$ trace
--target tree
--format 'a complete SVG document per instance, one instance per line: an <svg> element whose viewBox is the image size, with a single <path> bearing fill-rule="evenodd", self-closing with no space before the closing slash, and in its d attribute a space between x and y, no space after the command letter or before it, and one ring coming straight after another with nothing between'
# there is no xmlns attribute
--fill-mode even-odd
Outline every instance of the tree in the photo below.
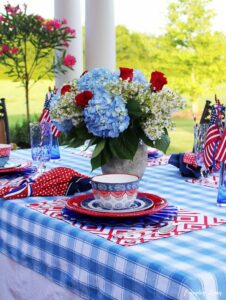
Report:
<svg viewBox="0 0 226 300"><path fill-rule="evenodd" d="M172 77L176 88L180 87L180 91L186 94L191 98L195 99L200 95L201 91L205 90L207 86L215 86L226 79L225 73L226 69L225 60L226 62L226 37L221 33L217 32L213 33L211 27L212 20L215 14L213 10L209 9L208 6L211 2L211 0L178 0L171 2L168 8L168 23L166 29L166 34L163 40L168 50L168 61L170 64L173 71Z"/></svg>
<svg viewBox="0 0 226 300"><path fill-rule="evenodd" d="M60 72L65 73L69 67L71 70L76 61L76 59L71 55L66 53L66 47L68 47L70 40L75 37L75 30L69 27L66 20L45 20L40 16L26 13L26 4L22 10L19 5L14 7L9 4L5 5L5 13L0 16L0 64L6 65L6 73L10 76L21 82L25 89L26 109L28 124L30 119L29 100L29 92L31 85L31 79L34 83L36 82L48 74ZM58 51L55 59L53 53L55 48Z"/></svg>

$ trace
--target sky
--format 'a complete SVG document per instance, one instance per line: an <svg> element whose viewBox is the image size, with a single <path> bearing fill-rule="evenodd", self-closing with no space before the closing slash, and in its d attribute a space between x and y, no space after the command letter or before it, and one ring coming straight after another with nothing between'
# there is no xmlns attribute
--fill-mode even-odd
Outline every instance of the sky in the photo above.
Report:
<svg viewBox="0 0 226 300"><path fill-rule="evenodd" d="M167 8L170 1L171 0L114 0L115 4L115 23L116 25L120 24L125 25L128 29L132 31L158 35L164 32L164 27L166 26L166 22ZM13 5L26 3L28 6L28 12L38 14L46 18L54 18L54 0L10 0L9 3ZM217 14L214 20L213 29L221 31L226 33L226 22L225 18L226 12L226 8L224 4L222 7L222 2L226 2L223 0L212 0L211 8L213 8ZM85 5L85 0L81 0L82 5L81 6L82 21L84 25ZM5 5L8 1L0 0L0 12L2 12ZM61 0L66 3L68 0Z"/></svg>

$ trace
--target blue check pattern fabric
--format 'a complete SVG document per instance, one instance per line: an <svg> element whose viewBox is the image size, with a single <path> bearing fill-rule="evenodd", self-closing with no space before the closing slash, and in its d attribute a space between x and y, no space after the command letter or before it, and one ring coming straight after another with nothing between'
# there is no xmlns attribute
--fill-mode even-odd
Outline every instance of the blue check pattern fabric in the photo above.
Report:
<svg viewBox="0 0 226 300"><path fill-rule="evenodd" d="M40 273L54 282L78 294L86 299L111 300L145 300L160 300L164 299L191 300L195 299L208 300L226 300L226 225L217 226L204 230L195 231L171 238L161 239L129 247L123 247L61 221L42 214L27 207L28 203L51 201L57 197L33 197L17 200L0 200L0 251L28 268ZM216 207L217 189L190 184L180 175L178 169L170 165L147 167L145 174L140 183L140 191L152 193L166 198L170 204L183 208L189 211L195 211L214 216L226 218L226 207ZM90 176L100 173L100 169L91 173L89 158L78 154L77 150L69 148L61 149L61 160L49 164L49 168L60 166L70 167L83 174ZM27 159L30 155L30 150L21 150L12 153L13 157Z"/></svg>

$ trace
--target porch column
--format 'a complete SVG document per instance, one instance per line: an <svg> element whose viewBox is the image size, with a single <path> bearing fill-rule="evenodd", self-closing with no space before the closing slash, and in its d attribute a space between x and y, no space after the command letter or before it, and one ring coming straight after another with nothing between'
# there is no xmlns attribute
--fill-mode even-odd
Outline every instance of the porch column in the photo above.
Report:
<svg viewBox="0 0 226 300"><path fill-rule="evenodd" d="M64 83L71 80L79 77L83 71L83 54L82 35L81 12L80 0L65 0L67 1L59 0L54 0L54 14L55 18L60 19L64 18L67 20L68 26L76 30L76 37L70 41L70 45L67 49L67 53L72 55L76 57L77 62L73 68L73 71L69 70L64 74L57 74L55 78L55 83L56 87L60 87Z"/></svg>
<svg viewBox="0 0 226 300"><path fill-rule="evenodd" d="M114 0L86 0L85 16L86 38L86 69L89 70L95 67L105 67L111 70L115 70L116 66L116 58L115 35L114 12Z"/></svg>

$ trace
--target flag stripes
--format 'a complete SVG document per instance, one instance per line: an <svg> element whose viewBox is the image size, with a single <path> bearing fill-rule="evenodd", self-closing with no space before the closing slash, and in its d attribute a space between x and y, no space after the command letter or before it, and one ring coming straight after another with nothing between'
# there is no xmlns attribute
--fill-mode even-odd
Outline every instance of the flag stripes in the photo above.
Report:
<svg viewBox="0 0 226 300"><path fill-rule="evenodd" d="M208 168L213 164L215 148L218 141L221 139L219 127L215 124L214 124L210 126L208 130L204 147L204 152L203 156L204 162L205 167Z"/></svg>
<svg viewBox="0 0 226 300"><path fill-rule="evenodd" d="M50 116L49 109L45 108L44 108L40 117L39 120L40 124L42 122L49 122L47 123L51 122L51 126L52 134L57 137L61 136L60 135L60 132L54 124L52 124Z"/></svg>
<svg viewBox="0 0 226 300"><path fill-rule="evenodd" d="M222 162L226 163L226 129L225 129L221 138L221 140L217 148L215 156L215 159Z"/></svg>

